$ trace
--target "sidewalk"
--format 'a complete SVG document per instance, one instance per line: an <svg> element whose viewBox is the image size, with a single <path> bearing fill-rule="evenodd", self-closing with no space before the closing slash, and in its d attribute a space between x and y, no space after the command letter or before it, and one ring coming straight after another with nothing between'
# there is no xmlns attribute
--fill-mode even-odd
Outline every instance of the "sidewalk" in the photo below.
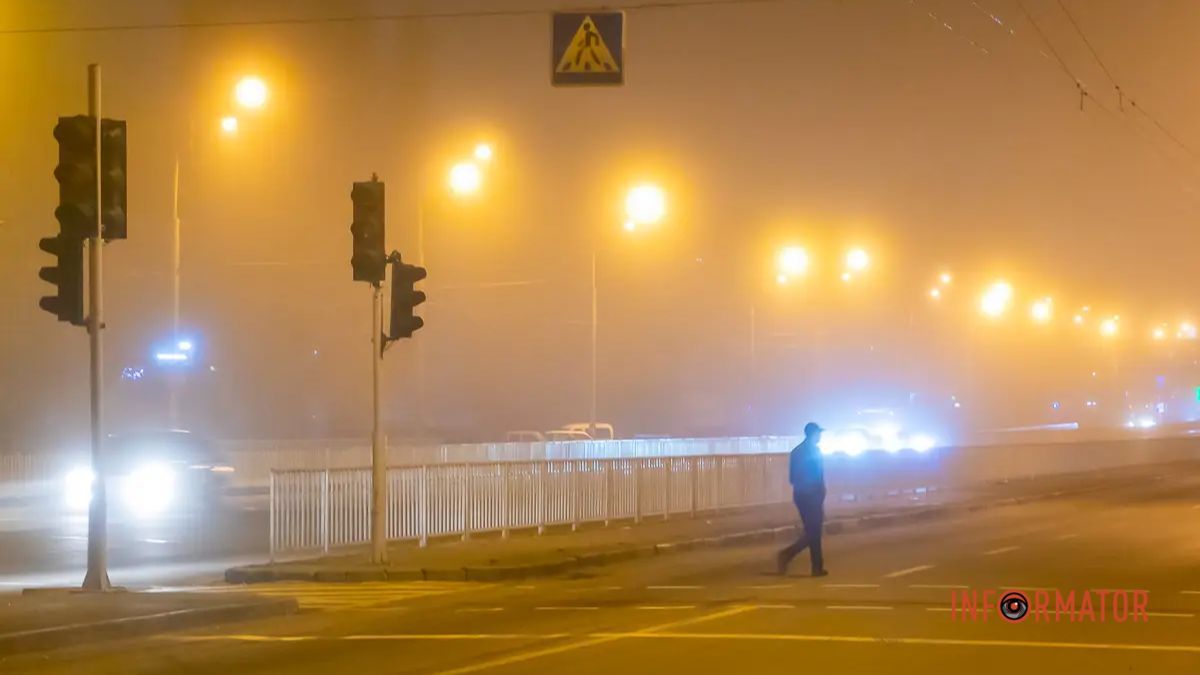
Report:
<svg viewBox="0 0 1200 675"><path fill-rule="evenodd" d="M0 658L19 653L45 650L92 641L135 637L171 630L290 614L297 611L296 599L249 596L234 598L209 594L124 592L88 593L63 589L39 589L21 594L0 594Z"/></svg>
<svg viewBox="0 0 1200 675"><path fill-rule="evenodd" d="M598 524L582 525L576 532L567 527L554 528L539 536L533 531L513 532L507 540L497 534L475 535L465 541L458 538L433 541L423 549L414 542L393 542L388 545L388 565L372 565L363 547L324 557L235 567L225 571L229 583L252 583L291 580L330 582L440 580L494 581L552 575L587 566L605 564L708 546L737 545L795 538L799 520L791 504L778 504L713 514L646 518L640 523L621 521L605 526ZM1111 478L1106 471L975 486L971 489L901 495L874 502L842 502L832 493L827 501L826 533L833 535L856 528L873 527L1093 490Z"/></svg>

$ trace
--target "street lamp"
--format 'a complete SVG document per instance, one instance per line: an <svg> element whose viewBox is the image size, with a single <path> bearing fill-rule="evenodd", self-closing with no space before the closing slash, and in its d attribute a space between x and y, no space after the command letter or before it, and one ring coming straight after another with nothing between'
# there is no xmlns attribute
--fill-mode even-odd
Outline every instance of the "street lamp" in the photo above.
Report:
<svg viewBox="0 0 1200 675"><path fill-rule="evenodd" d="M454 165L448 175L448 183L451 190L458 196L465 196L477 193L482 185L482 172L477 164L471 161L465 161Z"/></svg>
<svg viewBox="0 0 1200 675"><path fill-rule="evenodd" d="M652 184L642 184L634 187L628 192L625 204L626 215L628 220L636 225L645 225L657 223L664 217L666 210L666 201L665 194L661 188Z"/></svg>
<svg viewBox="0 0 1200 675"><path fill-rule="evenodd" d="M1053 310L1052 299L1048 297L1035 301L1031 306L1031 316L1034 321L1038 323L1046 323L1052 318Z"/></svg>
<svg viewBox="0 0 1200 675"><path fill-rule="evenodd" d="M1103 320L1100 325L1100 332L1102 336L1111 338L1116 336L1119 330L1119 317L1115 316Z"/></svg>
<svg viewBox="0 0 1200 675"><path fill-rule="evenodd" d="M980 309L987 317L997 318L1006 312L1011 302L1013 294L1013 288L1008 282L1000 280L993 283L983 294L980 304Z"/></svg>
<svg viewBox="0 0 1200 675"><path fill-rule="evenodd" d="M846 259L846 267L848 272L861 272L867 269L870 263L870 258L867 252L861 248L853 248L847 252Z"/></svg>
<svg viewBox="0 0 1200 675"><path fill-rule="evenodd" d="M493 157L493 149L491 145L487 143L480 143L475 146L473 154L476 160L483 162L489 162Z"/></svg>
<svg viewBox="0 0 1200 675"><path fill-rule="evenodd" d="M780 276L785 281L789 278L802 275L807 272L810 261L807 251L803 247L797 246L786 246L779 251L777 258L777 268Z"/></svg>
<svg viewBox="0 0 1200 675"><path fill-rule="evenodd" d="M233 116L225 116L220 121L220 127L223 133L227 135L233 135L237 133L239 129L239 121L237 117Z"/></svg>
<svg viewBox="0 0 1200 675"><path fill-rule="evenodd" d="M241 107L251 109L261 109L265 104L268 97L268 89L266 83L260 78L256 76L247 76L239 80L235 87L234 92L235 99Z"/></svg>

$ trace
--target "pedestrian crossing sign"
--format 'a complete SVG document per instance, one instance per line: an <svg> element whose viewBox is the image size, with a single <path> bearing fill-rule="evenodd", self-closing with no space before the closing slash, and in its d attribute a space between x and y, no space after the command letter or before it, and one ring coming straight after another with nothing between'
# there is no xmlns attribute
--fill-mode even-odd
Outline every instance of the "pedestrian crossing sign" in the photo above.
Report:
<svg viewBox="0 0 1200 675"><path fill-rule="evenodd" d="M552 85L621 85L624 81L624 12L588 12L555 13L553 17L552 46Z"/></svg>

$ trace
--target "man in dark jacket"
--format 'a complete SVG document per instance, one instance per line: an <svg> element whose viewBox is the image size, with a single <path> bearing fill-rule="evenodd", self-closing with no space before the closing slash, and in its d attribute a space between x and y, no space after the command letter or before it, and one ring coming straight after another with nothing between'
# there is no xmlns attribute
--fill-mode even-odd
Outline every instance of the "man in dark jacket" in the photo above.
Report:
<svg viewBox="0 0 1200 675"><path fill-rule="evenodd" d="M789 461L789 477L793 490L793 500L800 516L804 532L795 542L778 553L777 562L779 574L786 574L788 566L794 557L806 548L810 549L812 576L819 577L828 574L823 565L821 538L823 527L823 505L826 493L822 456L819 446L823 429L815 423L811 422L804 427L805 439L791 451Z"/></svg>

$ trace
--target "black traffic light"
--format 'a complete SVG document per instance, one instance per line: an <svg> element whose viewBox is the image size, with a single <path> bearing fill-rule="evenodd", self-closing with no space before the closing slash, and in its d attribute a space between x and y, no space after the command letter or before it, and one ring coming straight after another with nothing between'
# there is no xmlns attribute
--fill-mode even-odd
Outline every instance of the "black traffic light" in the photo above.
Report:
<svg viewBox="0 0 1200 675"><path fill-rule="evenodd" d="M54 315L61 321L68 321L76 325L84 325L83 288L83 239L59 235L53 237L40 239L39 248L56 256L57 266L42 267L39 271L39 277L57 286L57 296L43 296L39 301L39 306Z"/></svg>
<svg viewBox="0 0 1200 675"><path fill-rule="evenodd" d="M353 237L353 252L351 261L354 281L365 281L375 284L382 283L385 278L387 259L384 249L385 245L385 211L384 184L373 177L369 182L354 182L351 194L353 205L353 222L350 229Z"/></svg>
<svg viewBox="0 0 1200 675"><path fill-rule="evenodd" d="M61 236L70 239L85 239L94 235L96 224L95 214L97 194L96 189L94 124L91 117L83 115L60 117L53 133L59 144L59 162L53 173L60 186L59 204L54 215L60 224Z"/></svg>
<svg viewBox="0 0 1200 675"><path fill-rule="evenodd" d="M390 327L389 340L409 338L424 325L423 319L414 315L414 308L426 300L425 292L414 289L415 283L427 277L426 268L403 263L398 252L392 255L393 268L392 276Z"/></svg>
<svg viewBox="0 0 1200 675"><path fill-rule="evenodd" d="M101 119L101 162L103 166L101 176L101 199L103 234L105 240L127 239L126 122L122 120Z"/></svg>
<svg viewBox="0 0 1200 675"><path fill-rule="evenodd" d="M94 234L96 198L95 128L91 117L84 115L59 118L53 134L59 143L59 163L54 173L60 185L60 203L55 213L65 235L87 238ZM102 119L101 124L101 159L103 166L101 177L102 236L104 240L125 239L127 234L126 141L126 122L121 120Z"/></svg>

